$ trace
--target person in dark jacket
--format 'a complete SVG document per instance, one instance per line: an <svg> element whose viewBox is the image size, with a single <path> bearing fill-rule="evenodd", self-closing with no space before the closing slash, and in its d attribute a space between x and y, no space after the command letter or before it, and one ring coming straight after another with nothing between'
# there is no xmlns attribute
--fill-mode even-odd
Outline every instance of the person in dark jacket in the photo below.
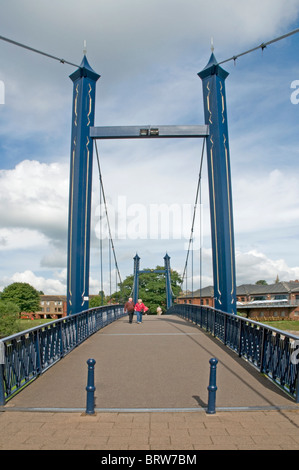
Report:
<svg viewBox="0 0 299 470"><path fill-rule="evenodd" d="M133 319L134 311L134 306L133 299L131 298L129 298L124 307L124 312L129 314L129 323L132 323Z"/></svg>

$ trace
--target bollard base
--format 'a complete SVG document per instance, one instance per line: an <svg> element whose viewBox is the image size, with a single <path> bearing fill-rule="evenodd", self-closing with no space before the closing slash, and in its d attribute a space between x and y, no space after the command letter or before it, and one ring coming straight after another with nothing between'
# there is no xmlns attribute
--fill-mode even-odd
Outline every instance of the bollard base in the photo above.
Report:
<svg viewBox="0 0 299 470"><path fill-rule="evenodd" d="M86 417L84 416L92 417L96 417L97 415L97 413L96 412L92 413L88 413L85 412L81 413L81 416Z"/></svg>

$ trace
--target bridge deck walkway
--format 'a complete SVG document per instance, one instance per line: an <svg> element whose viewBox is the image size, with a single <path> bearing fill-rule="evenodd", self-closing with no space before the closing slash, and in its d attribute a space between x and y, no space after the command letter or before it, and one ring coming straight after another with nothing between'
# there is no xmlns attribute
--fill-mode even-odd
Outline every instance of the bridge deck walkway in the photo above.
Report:
<svg viewBox="0 0 299 470"><path fill-rule="evenodd" d="M249 364L198 327L176 316L144 316L142 324L132 323L125 317L106 327L91 337L7 403L0 414L0 449L16 448L49 449L178 449L299 449L299 406ZM95 383L96 389L95 416L84 416L86 401L87 359L95 358ZM205 411L208 399L209 360L212 356L218 359L217 378L216 415L207 415Z"/></svg>

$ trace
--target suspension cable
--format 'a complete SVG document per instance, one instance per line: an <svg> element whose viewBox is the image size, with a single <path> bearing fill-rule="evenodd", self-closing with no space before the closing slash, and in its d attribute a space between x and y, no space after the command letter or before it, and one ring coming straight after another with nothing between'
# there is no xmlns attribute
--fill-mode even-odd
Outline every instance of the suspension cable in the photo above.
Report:
<svg viewBox="0 0 299 470"><path fill-rule="evenodd" d="M55 56L37 49L18 42L2 36L0 36L0 39L9 43L28 50L55 60L58 61L63 64L67 64L76 67L80 68L80 66L71 62L68 61L62 58L59 58Z"/></svg>
<svg viewBox="0 0 299 470"><path fill-rule="evenodd" d="M109 237L109 241L110 241L113 254L115 263L115 265L120 283L120 286L122 290L122 281L116 257L115 249L112 237L111 229L109 219L107 206L103 183L101 170L100 165L99 157L98 153L97 142L95 141L96 154L97 158L98 168L99 174L100 186L102 193L104 204L107 222Z"/></svg>
<svg viewBox="0 0 299 470"><path fill-rule="evenodd" d="M195 218L197 207L198 199L200 191L203 160L205 144L205 140L204 138L203 142L201 158L199 174L196 193L195 202L194 206L192 223L191 230L188 247L186 259L184 268L183 273L181 285L183 284L187 268L188 260L189 258L190 248L193 243L194 227L195 222ZM193 273L192 271L192 275L193 277Z"/></svg>
<svg viewBox="0 0 299 470"><path fill-rule="evenodd" d="M217 65L221 65L222 64L233 60L236 61L236 59L259 49L264 50L267 46L286 38L298 33L299 32L299 28L296 29L288 33L273 39L267 42L265 42L257 46L239 54L233 56L217 63Z"/></svg>
<svg viewBox="0 0 299 470"><path fill-rule="evenodd" d="M202 288L202 247L203 231L202 227L203 223L202 212L202 188L200 184L199 204L200 206L200 235L199 233L200 238L199 261L200 267L199 265L200 277L200 304L201 306Z"/></svg>
<svg viewBox="0 0 299 470"><path fill-rule="evenodd" d="M296 29L278 37L266 42L264 42L257 46L248 50L233 56L217 63L218 66L222 64L233 60L236 61L236 59L259 49L264 50L267 46L286 38L298 33L299 32L299 28ZM63 64L67 64L76 67L80 68L80 65L74 63L59 57L53 55L35 48L28 46L24 44L0 35L0 40L7 42L11 44L25 49L30 51L58 61Z"/></svg>
<svg viewBox="0 0 299 470"><path fill-rule="evenodd" d="M102 219L102 192L100 188L100 279L101 301L101 305L105 304L104 303L103 280L103 238Z"/></svg>

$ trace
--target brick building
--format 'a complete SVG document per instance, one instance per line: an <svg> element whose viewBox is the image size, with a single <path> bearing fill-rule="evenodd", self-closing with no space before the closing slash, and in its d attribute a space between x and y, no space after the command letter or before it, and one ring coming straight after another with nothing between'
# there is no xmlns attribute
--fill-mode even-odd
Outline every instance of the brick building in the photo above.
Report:
<svg viewBox="0 0 299 470"><path fill-rule="evenodd" d="M40 310L34 314L35 318L40 318L55 319L63 317L67 315L67 301L66 296L62 295L40 295Z"/></svg>
<svg viewBox="0 0 299 470"><path fill-rule="evenodd" d="M299 320L299 281L279 282L271 285L249 284L244 284L237 287L237 310L240 315L257 320L279 320L286 319ZM212 285L198 290L192 293L190 292L185 293L177 298L177 303L193 304L214 307L214 302L213 295L215 294Z"/></svg>

